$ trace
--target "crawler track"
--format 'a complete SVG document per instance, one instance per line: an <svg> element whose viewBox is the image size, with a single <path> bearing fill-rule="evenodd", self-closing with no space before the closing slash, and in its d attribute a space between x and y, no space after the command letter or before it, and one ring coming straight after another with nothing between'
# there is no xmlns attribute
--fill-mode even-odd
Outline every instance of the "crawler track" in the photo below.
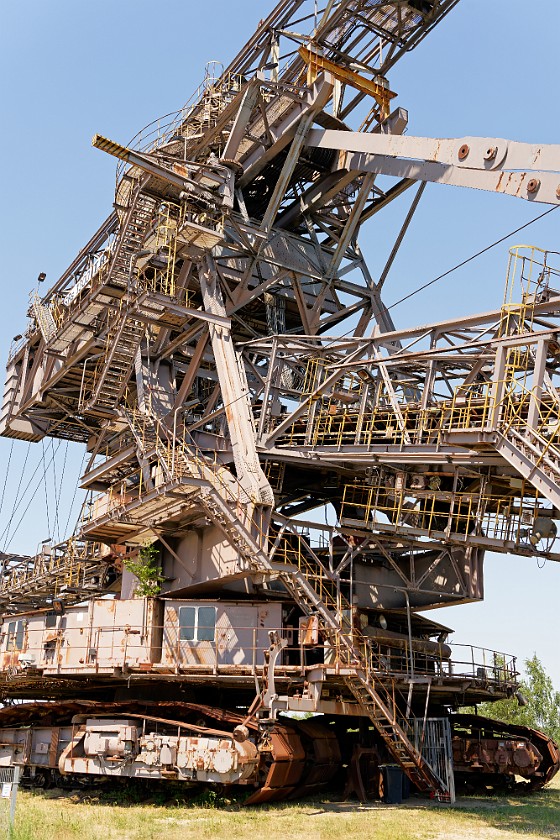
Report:
<svg viewBox="0 0 560 840"><path fill-rule="evenodd" d="M261 760L258 785L248 798L247 804L256 804L312 794L324 788L340 768L341 755L336 734L326 726L314 720L276 722L265 734L258 737ZM101 702L85 700L69 700L59 702L18 704L0 709L0 728L33 726L37 727L69 725L75 716L107 717L156 716L162 723L166 719L174 723L178 720L194 725L203 731L206 726L208 733L216 732L216 727L231 733L234 727L244 723L256 736L258 728L254 721L247 721L242 714L210 706L178 701L141 701Z"/></svg>
<svg viewBox="0 0 560 840"><path fill-rule="evenodd" d="M524 779L523 786L530 791L539 790L553 778L560 769L560 748L550 737L538 730L526 726L511 724L476 715L455 715L451 717L453 736L455 772L458 781L462 781L468 788L485 789L494 782L515 783L515 777L520 776ZM520 749L520 758L508 766L504 763L501 773L490 770L496 763L490 763L488 744L492 749L492 742L498 745L517 744ZM468 768L464 762L465 754L470 751L471 756L477 755ZM533 767L529 763L530 753L540 757L537 767ZM500 752L505 755L503 745Z"/></svg>
<svg viewBox="0 0 560 840"><path fill-rule="evenodd" d="M256 777L246 789L249 794L245 804L253 805L311 795L324 789L341 769L343 760L339 740L333 728L319 719L275 721L263 733L253 719L249 720L242 714L217 707L180 701L156 701L135 700L115 702L103 702L84 700L66 700L54 702L31 702L0 708L0 729L68 726L74 717L141 718L175 726L179 720L202 736L215 734L231 737L235 727L246 726L258 747L260 759ZM554 741L543 733L529 727L510 724L475 715L453 715L452 722L455 772L458 788L473 791L511 789L516 783L516 778L522 777L524 789L531 791L538 790L548 783L560 769L560 749Z"/></svg>

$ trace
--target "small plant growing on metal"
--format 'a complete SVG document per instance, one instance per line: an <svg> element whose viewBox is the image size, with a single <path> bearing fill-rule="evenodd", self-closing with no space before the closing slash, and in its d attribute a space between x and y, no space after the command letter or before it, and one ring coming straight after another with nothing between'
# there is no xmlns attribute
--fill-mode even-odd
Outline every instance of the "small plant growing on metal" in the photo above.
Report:
<svg viewBox="0 0 560 840"><path fill-rule="evenodd" d="M161 584L165 578L158 565L159 557L159 551L151 544L146 544L139 549L138 558L128 558L123 560L124 568L136 577L138 581L136 585L134 594L138 597L156 597L161 591Z"/></svg>

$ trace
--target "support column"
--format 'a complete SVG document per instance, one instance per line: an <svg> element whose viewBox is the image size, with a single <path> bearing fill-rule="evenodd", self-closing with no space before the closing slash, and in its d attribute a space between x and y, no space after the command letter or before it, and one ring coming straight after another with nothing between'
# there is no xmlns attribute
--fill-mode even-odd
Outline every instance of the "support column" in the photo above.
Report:
<svg viewBox="0 0 560 840"><path fill-rule="evenodd" d="M505 383L504 379L506 366L506 356L508 348L501 343L497 348L492 381L491 404L490 402L488 422L491 428L495 428L500 420L500 410L505 388Z"/></svg>
<svg viewBox="0 0 560 840"><path fill-rule="evenodd" d="M233 456L238 479L254 503L270 505L274 500L272 489L261 467L256 447L249 390L244 369L233 344L230 328L218 323L211 323L209 327L210 337L219 380L232 447ZM226 319L227 314L213 257L209 256L202 261L199 273L205 310Z"/></svg>
<svg viewBox="0 0 560 840"><path fill-rule="evenodd" d="M537 428L538 424L539 413L543 390L543 380L546 368L547 355L548 349L548 341L544 338L538 341L535 357L535 360L532 381L532 387L527 418L527 425L533 429Z"/></svg>

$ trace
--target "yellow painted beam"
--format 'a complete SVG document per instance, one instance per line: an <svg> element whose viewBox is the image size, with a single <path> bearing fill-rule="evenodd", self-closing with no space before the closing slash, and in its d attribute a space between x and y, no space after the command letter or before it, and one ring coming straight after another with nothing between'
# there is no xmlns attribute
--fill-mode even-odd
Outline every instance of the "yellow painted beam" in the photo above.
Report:
<svg viewBox="0 0 560 840"><path fill-rule="evenodd" d="M395 98L397 94L384 86L355 72L337 64L314 52L303 46L297 51L310 69L324 69L337 79L364 93L373 97L379 104L383 117L388 116L390 99Z"/></svg>
<svg viewBox="0 0 560 840"><path fill-rule="evenodd" d="M131 152L129 148L108 139L99 134L95 134L92 140L92 146L104 151L113 156L123 160L127 161Z"/></svg>

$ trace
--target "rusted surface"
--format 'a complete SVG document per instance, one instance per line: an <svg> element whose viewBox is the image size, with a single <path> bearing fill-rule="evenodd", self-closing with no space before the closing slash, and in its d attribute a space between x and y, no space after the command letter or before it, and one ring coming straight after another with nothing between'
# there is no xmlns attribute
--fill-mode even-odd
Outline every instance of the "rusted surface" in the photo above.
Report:
<svg viewBox="0 0 560 840"><path fill-rule="evenodd" d="M209 70L200 93L154 138L142 131L130 149L96 134L93 144L131 165L118 171L115 212L43 298L34 290L24 342L11 352L0 434L37 441L50 437L86 443L92 455L80 485L94 493L74 536L29 558L4 557L0 592L11 612L21 604L61 608L7 622L0 696L72 697L200 696L244 709L255 686L271 719L260 729L227 712L187 703L64 703L12 711L5 718L52 729L95 715L100 756L109 716L132 718L117 726L134 732L140 719L205 735L220 734L258 750L259 802L317 789L327 784L342 761L336 736L319 721L272 723L279 709L362 715L374 738L423 792L450 793L409 726L411 710L429 715L446 707L509 696L517 683L513 658L458 662L427 620L414 639L411 611L483 598L483 553L487 548L550 556L557 530L548 517L560 508L560 434L560 413L545 393L557 366L548 334L557 331L560 295L547 283L552 265L531 251L531 264L544 260L530 295L522 289L523 317L510 308L397 332L378 296L427 181L501 192L544 203L557 203L557 148L469 138L454 140L405 136L406 111L388 112L393 95L383 74L459 1L327 3L319 24L299 0L282 0L222 77ZM539 735L511 737L496 728L463 738L462 760L470 770L502 774L521 768L530 780L556 772L558 752ZM375 300L368 292L370 274L356 246L359 226L415 182L421 182L376 289ZM162 601L138 597L128 563L147 541L156 553ZM337 526L304 523L299 513L329 505L337 512ZM76 573L86 561L102 569L92 590L92 569L80 573L78 589L90 606L68 604ZM315 50L293 50L292 35L307 28ZM376 101L369 114L358 108L359 131L348 120L365 93ZM506 369L513 385L532 377L531 401L502 379ZM329 330L350 317L353 328L334 342ZM122 585L106 572L115 544ZM373 184L377 174L399 180L382 193ZM274 494L262 467L266 460L279 477ZM92 599L93 590L110 591L114 599ZM361 55L376 72L360 75ZM516 301L511 270L506 301ZM352 622L357 608L364 608L362 628ZM267 630L275 640L265 660ZM179 764L161 760L170 776Z"/></svg>
<svg viewBox="0 0 560 840"><path fill-rule="evenodd" d="M322 721L315 719L276 722L265 734L259 733L255 720L232 711L208 705L176 701L144 701L104 702L72 700L59 702L27 703L0 709L0 728L36 726L52 726L48 764L51 768L62 765L83 733L80 728L86 717L128 717L171 726L183 727L194 735L233 737L233 728L243 726L257 744L260 755L260 768L255 779L256 788L246 801L249 806L317 793L329 784L342 764L340 745L335 731ZM479 716L456 715L452 717L454 766L458 781L470 787L511 786L520 775L529 789L537 790L550 781L560 768L560 749L547 735L529 727L506 724ZM75 736L57 762L59 727L76 723ZM225 727L216 730L212 724Z"/></svg>
<svg viewBox="0 0 560 840"><path fill-rule="evenodd" d="M451 718L453 733L453 755L455 772L464 776L468 783L476 785L477 780L486 787L490 778L522 776L527 786L532 790L540 789L552 779L560 769L560 748L548 735L529 727L505 723L488 718L475 715L455 715Z"/></svg>
<svg viewBox="0 0 560 840"><path fill-rule="evenodd" d="M260 804L264 802L276 801L287 798L295 790L295 786L300 782L305 765L305 752L298 734L290 727L275 725L270 731L266 739L266 750L263 754L263 760L262 773L266 773L262 785L247 799L247 804Z"/></svg>
<svg viewBox="0 0 560 840"><path fill-rule="evenodd" d="M314 719L297 721L297 729L306 753L306 763L300 784L291 795L295 797L308 795L322 789L330 782L341 765L342 759L339 743L335 733L326 726Z"/></svg>
<svg viewBox="0 0 560 840"><path fill-rule="evenodd" d="M72 700L49 703L27 703L0 709L0 728L14 726L59 726L77 722L76 737L61 756L58 764L62 766L72 748L83 735L79 723L86 717L127 717L176 726L183 726L190 731L207 735L219 735L231 737L234 726L245 725L255 737L258 728L254 720L235 712L211 706L177 701L128 701L112 703L92 701ZM310 720L275 724L260 742L261 764L259 788L246 800L249 805L285 799L292 795L304 795L323 787L332 777L340 765L340 752L335 734L318 722ZM226 725L226 731L199 724L201 719ZM52 743L57 744L58 730L54 729Z"/></svg>
<svg viewBox="0 0 560 840"><path fill-rule="evenodd" d="M324 725L314 720L293 721L288 725L278 724L271 730L269 738L270 751L267 775L259 789L249 797L246 804L257 804L308 795L324 788L331 780L341 764L341 754L337 738L334 732Z"/></svg>
<svg viewBox="0 0 560 840"><path fill-rule="evenodd" d="M70 723L74 715L107 716L143 716L150 717L150 713L159 712L159 719L164 720L163 715L167 716L168 722L173 715L173 725L184 725L193 717L207 717L230 724L246 722L243 716L226 710L198 704L175 701L150 701L138 700L115 702L105 702L90 700L68 700L57 702L32 702L10 706L0 709L0 726L49 725L61 725ZM255 727L250 720L246 725ZM178 715L183 720L177 720Z"/></svg>

